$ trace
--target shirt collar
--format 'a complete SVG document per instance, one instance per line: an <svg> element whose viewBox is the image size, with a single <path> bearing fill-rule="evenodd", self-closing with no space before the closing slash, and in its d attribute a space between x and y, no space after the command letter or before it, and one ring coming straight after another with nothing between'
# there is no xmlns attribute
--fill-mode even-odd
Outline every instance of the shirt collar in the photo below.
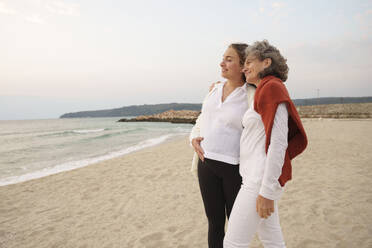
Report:
<svg viewBox="0 0 372 248"><path fill-rule="evenodd" d="M245 92L247 92L247 83L244 83L241 87L237 87L240 88Z"/></svg>
<svg viewBox="0 0 372 248"><path fill-rule="evenodd" d="M247 92L247 87L248 87L247 85L249 84L245 83L241 86L236 88L237 89L239 90L240 89L244 91L245 92ZM223 88L223 87L226 82L227 81L216 84L215 85L216 89L218 86L219 88Z"/></svg>

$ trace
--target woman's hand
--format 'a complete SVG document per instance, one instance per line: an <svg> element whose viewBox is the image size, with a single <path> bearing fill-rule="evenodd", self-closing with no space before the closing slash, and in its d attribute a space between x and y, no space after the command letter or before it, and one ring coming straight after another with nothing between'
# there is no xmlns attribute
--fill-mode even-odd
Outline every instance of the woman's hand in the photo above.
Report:
<svg viewBox="0 0 372 248"><path fill-rule="evenodd" d="M267 199L260 195L258 195L256 202L256 210L260 217L263 218L267 219L274 211L274 200Z"/></svg>
<svg viewBox="0 0 372 248"><path fill-rule="evenodd" d="M204 152L200 145L200 142L205 138L201 137L197 137L193 139L192 140L192 146L193 146L195 151L198 155L198 156L203 163L204 161Z"/></svg>
<svg viewBox="0 0 372 248"><path fill-rule="evenodd" d="M218 82L212 83L209 88L209 92L213 89L215 85L221 83L219 80Z"/></svg>

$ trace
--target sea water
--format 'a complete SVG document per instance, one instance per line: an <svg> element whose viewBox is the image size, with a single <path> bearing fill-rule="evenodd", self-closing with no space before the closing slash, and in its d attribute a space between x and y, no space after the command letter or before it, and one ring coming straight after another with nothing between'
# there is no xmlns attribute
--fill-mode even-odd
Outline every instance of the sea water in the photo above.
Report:
<svg viewBox="0 0 372 248"><path fill-rule="evenodd" d="M158 144L174 137L188 134L193 126L189 124L176 124L161 122L117 122L118 118L74 118L70 119L21 120L7 121L0 121L0 186L16 183L42 177L60 172L82 167L101 161L120 156L151 146Z"/></svg>

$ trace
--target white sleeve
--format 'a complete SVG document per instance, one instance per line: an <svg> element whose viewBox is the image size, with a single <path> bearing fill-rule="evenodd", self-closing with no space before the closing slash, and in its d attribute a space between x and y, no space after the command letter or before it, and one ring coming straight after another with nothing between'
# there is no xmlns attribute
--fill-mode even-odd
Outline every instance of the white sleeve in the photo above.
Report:
<svg viewBox="0 0 372 248"><path fill-rule="evenodd" d="M196 122L192 129L189 137L190 145L192 148L192 139L197 138L195 137L200 137L200 123L201 113L196 120Z"/></svg>
<svg viewBox="0 0 372 248"><path fill-rule="evenodd" d="M256 89L254 86L248 84L247 87L247 96L248 108L252 107L250 106L253 105L254 101L254 97Z"/></svg>
<svg viewBox="0 0 372 248"><path fill-rule="evenodd" d="M274 200L278 200L281 196L283 189L280 184L278 180L281 174L284 161L285 155L288 145L288 113L287 108L285 103L280 103L277 108L271 133L270 144L268 148L267 156L265 165L265 169L262 183L259 194L264 197L268 199Z"/></svg>
<svg viewBox="0 0 372 248"><path fill-rule="evenodd" d="M191 148L192 146L192 139L197 138L195 137L200 137L200 133L201 125L200 120L202 115L202 111L196 120L196 122L192 129L189 138ZM202 104L203 106L204 104L211 93L214 89L214 87L205 97Z"/></svg>

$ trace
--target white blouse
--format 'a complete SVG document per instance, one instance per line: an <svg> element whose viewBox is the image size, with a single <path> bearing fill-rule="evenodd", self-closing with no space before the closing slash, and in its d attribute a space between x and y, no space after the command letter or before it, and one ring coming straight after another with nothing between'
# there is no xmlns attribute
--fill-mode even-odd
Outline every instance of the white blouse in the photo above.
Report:
<svg viewBox="0 0 372 248"><path fill-rule="evenodd" d="M285 103L278 104L271 133L270 143L267 154L265 153L266 136L264 126L261 117L253 108L253 106L248 109L243 118L243 122L244 130L243 130L240 142L240 173L243 179L242 187L255 191L264 197L273 200L279 199L282 193L283 189L278 181L283 167L285 154L288 144L288 112Z"/></svg>
<svg viewBox="0 0 372 248"><path fill-rule="evenodd" d="M240 138L243 130L242 119L244 114L248 108L246 83L242 87L238 87L222 102L223 89L224 83L216 84L216 85L203 104L199 122L200 122L200 136L204 138L201 143L201 146L204 151L204 157L211 159L220 161L231 164L239 164Z"/></svg>

